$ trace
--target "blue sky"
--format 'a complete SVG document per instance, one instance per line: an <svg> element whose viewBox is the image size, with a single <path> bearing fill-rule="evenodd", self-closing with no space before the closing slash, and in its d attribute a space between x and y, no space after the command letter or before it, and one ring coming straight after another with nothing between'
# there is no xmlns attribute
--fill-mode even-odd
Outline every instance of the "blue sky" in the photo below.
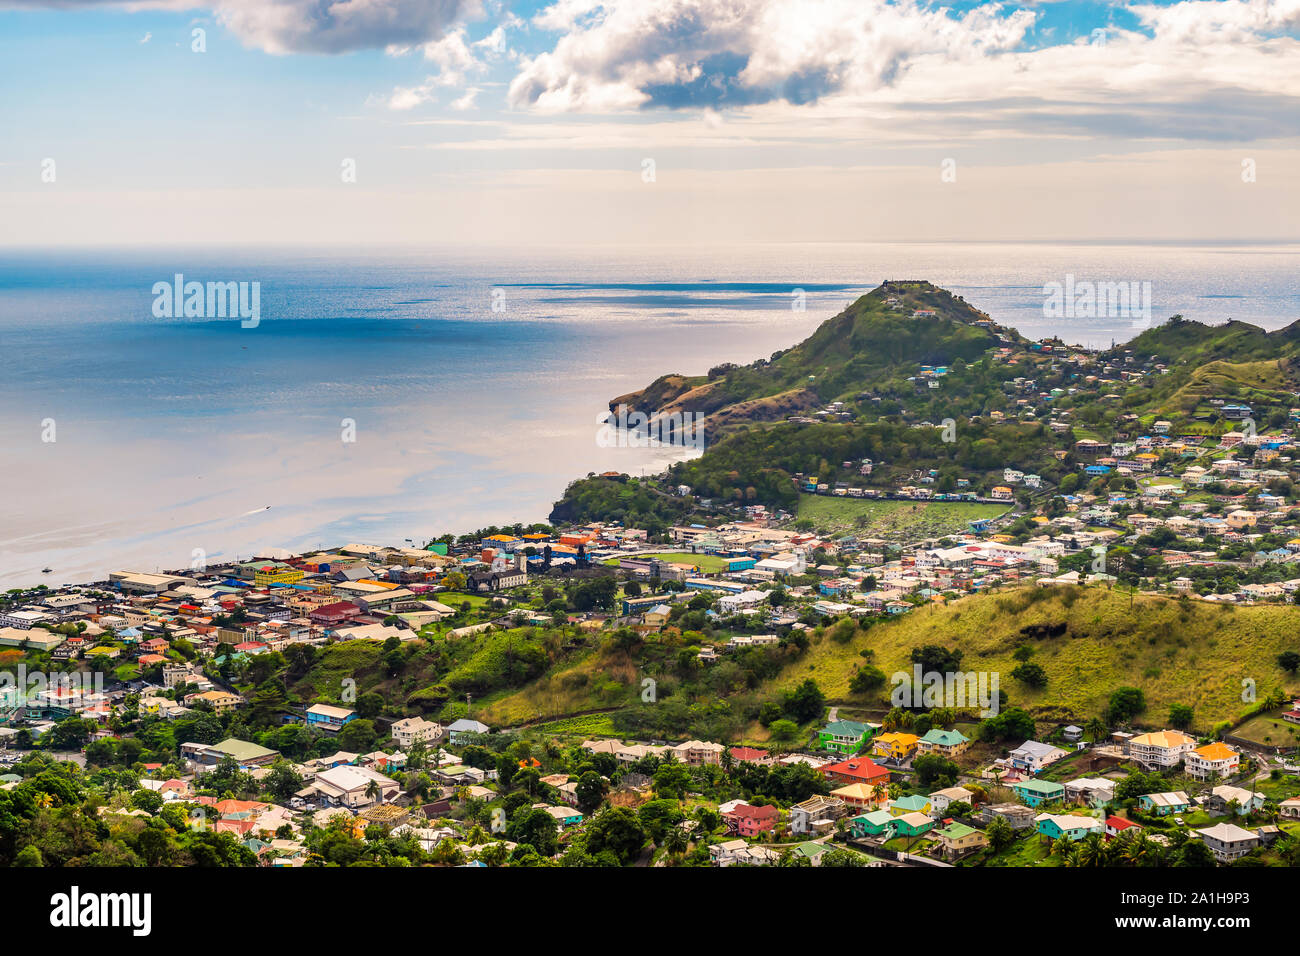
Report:
<svg viewBox="0 0 1300 956"><path fill-rule="evenodd" d="M155 0L134 4L0 0L0 201L8 206L0 242L146 241L151 234L179 241L240 241L251 232L280 239L424 241L453 233L470 241L494 241L509 221L521 241L580 240L602 230L651 238L844 238L843 209L890 210L898 238L980 237L1102 232L1148 236L1281 235L1296 210L1300 7L1292 0L1165 0L1161 2L922 3L875 0L569 0L521 3L429 0L214 0L207 4ZM356 183L341 183L343 162L356 162ZM205 52L191 51L194 29L205 30ZM1260 171L1248 184L1238 171L1247 159ZM1180 208L1178 197L1196 196L1198 214ZM941 181L938 170L951 159L959 173ZM1106 218L1086 213L1099 202L1112 207ZM54 160L55 180L40 178L45 161ZM647 158L656 166L653 182L641 175Z"/></svg>

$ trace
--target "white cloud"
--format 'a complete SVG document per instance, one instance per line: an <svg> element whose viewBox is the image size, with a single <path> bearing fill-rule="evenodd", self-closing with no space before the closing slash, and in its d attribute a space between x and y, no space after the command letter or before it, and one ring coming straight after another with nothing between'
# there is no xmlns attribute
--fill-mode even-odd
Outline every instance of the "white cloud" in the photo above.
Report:
<svg viewBox="0 0 1300 956"><path fill-rule="evenodd" d="M911 59L936 53L953 62L969 61L1019 45L1037 17L1025 9L1006 12L996 3L959 15L912 0L702 0L561 0L534 17L534 25L563 33L552 50L526 60L510 89L511 105L549 110L604 110L651 106L684 107L738 107L773 101L806 103L846 91L861 92L892 84Z"/></svg>
<svg viewBox="0 0 1300 956"><path fill-rule="evenodd" d="M51 0L0 0L0 6L48 6L61 9L96 6L119 7L128 10L155 9L187 10L204 8L213 10L219 20L246 45L274 54L305 53L337 54L356 50L419 45L439 38L456 20L480 10L476 0L206 0Z"/></svg>
<svg viewBox="0 0 1300 956"><path fill-rule="evenodd" d="M475 107L476 96L482 91L477 87L471 87L465 91L463 96L452 102L451 107L456 110L463 111L471 109Z"/></svg>
<svg viewBox="0 0 1300 956"><path fill-rule="evenodd" d="M465 27L458 27L439 40L426 44L422 48L423 58L437 67L437 72L428 76L422 84L394 89L388 101L389 109L408 110L423 104L434 102L439 89L463 88L472 76L479 76L488 68L485 60L505 51L506 47L503 28L499 26L491 33L479 41L467 42ZM453 108L462 110L472 107L479 88L468 90L452 104ZM475 55L476 50L484 50L484 60Z"/></svg>
<svg viewBox="0 0 1300 956"><path fill-rule="evenodd" d="M1136 139L1221 141L1294 136L1299 133L1300 41L1287 33L1300 23L1300 0L1187 0L1164 6L1141 4L1130 7L1140 26L1129 30L1106 23L1105 43L1092 43L1086 36L1042 46L1025 44L1040 14L991 2L959 14L914 0L560 0L535 15L532 25L559 33L550 50L524 59L507 95L511 107L543 113L611 113L644 110L726 111L742 133L754 124L786 123L791 130L816 121L843 121L875 137L951 138L957 136L1121 136Z"/></svg>

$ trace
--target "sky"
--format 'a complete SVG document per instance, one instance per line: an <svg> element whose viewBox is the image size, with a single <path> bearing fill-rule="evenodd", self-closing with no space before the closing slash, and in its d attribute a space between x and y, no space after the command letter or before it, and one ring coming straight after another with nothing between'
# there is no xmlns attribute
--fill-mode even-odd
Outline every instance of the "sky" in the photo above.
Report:
<svg viewBox="0 0 1300 956"><path fill-rule="evenodd" d="M886 2L882 0L240 0L0 1L0 246L202 243L429 243L502 244L1055 239L1295 239L1300 218L1300 0L1178 0L1174 2Z"/></svg>

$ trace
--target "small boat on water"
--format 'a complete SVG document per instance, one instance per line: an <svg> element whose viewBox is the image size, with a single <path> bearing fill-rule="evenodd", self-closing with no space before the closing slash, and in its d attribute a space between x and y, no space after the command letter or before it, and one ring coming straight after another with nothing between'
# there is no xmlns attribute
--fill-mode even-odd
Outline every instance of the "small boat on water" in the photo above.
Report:
<svg viewBox="0 0 1300 956"><path fill-rule="evenodd" d="M47 567L41 570L43 571L40 573L52 573L52 568Z"/></svg>

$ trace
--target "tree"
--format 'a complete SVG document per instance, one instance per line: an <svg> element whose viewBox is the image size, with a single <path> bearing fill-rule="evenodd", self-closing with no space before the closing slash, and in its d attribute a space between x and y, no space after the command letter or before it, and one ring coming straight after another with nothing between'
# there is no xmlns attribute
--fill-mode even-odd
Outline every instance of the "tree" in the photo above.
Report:
<svg viewBox="0 0 1300 956"><path fill-rule="evenodd" d="M1085 730L1089 738L1095 743L1099 743L1109 736L1109 727L1100 717L1094 717L1088 721Z"/></svg>
<svg viewBox="0 0 1300 956"><path fill-rule="evenodd" d="M558 827L555 817L541 809L530 809L516 814L507 829L507 836L514 842L533 847L541 856L552 857L558 849L557 831Z"/></svg>
<svg viewBox="0 0 1300 956"><path fill-rule="evenodd" d="M1042 688L1048 683L1048 675L1042 666L1034 662L1026 661L1021 663L1010 672L1012 677L1031 687Z"/></svg>
<svg viewBox="0 0 1300 956"><path fill-rule="evenodd" d="M682 799L688 791L692 783L691 771L685 764L675 760L663 760L653 774L653 785L656 795L662 798Z"/></svg>
<svg viewBox="0 0 1300 956"><path fill-rule="evenodd" d="M1006 820L999 816L995 816L985 829L985 834L989 841L991 848L996 852L1001 850L1013 843L1015 839L1015 831Z"/></svg>
<svg viewBox="0 0 1300 956"><path fill-rule="evenodd" d="M928 788L938 783L945 787L954 785L960 773L960 767L954 762L941 754L935 753L930 753L916 757L913 763L913 769L916 775L917 783L923 788Z"/></svg>
<svg viewBox="0 0 1300 956"><path fill-rule="evenodd" d="M1191 706L1183 704L1171 704L1169 712L1169 721L1171 726L1180 729L1186 729L1191 726L1193 718L1194 712Z"/></svg>
<svg viewBox="0 0 1300 956"><path fill-rule="evenodd" d="M814 679L808 678L794 690L787 693L784 700L785 712L801 725L821 716L825 703L825 698Z"/></svg>
<svg viewBox="0 0 1300 956"><path fill-rule="evenodd" d="M850 680L849 688L852 693L865 695L883 686L887 679L883 671L873 665L868 664L862 667L855 672Z"/></svg>
<svg viewBox="0 0 1300 956"><path fill-rule="evenodd" d="M365 753L371 750L377 738L376 728L372 720L360 718L348 722L338 733L337 738L340 749L354 753Z"/></svg>
<svg viewBox="0 0 1300 956"><path fill-rule="evenodd" d="M586 832L588 853L595 856L606 850L611 851L621 864L626 865L639 853L646 840L646 835L632 811L624 806L606 810L595 817L588 826Z"/></svg>
<svg viewBox="0 0 1300 956"><path fill-rule="evenodd" d="M668 832L685 819L685 816L676 800L658 799L647 802L638 809L637 816L639 824L656 845L662 845Z"/></svg>
<svg viewBox="0 0 1300 956"><path fill-rule="evenodd" d="M1177 852L1173 866L1181 867L1215 867L1215 859L1212 851L1203 841L1195 839L1187 839Z"/></svg>
<svg viewBox="0 0 1300 956"><path fill-rule="evenodd" d="M949 650L941 646L929 644L913 649L911 655L911 663L921 665L923 673L934 672L943 674L954 673L960 670L960 666L963 655L960 650Z"/></svg>
<svg viewBox="0 0 1300 956"><path fill-rule="evenodd" d="M605 797L607 790L607 785L600 775L593 771L587 771L580 776L576 788L578 807L584 814L589 815L599 808Z"/></svg>
<svg viewBox="0 0 1300 956"><path fill-rule="evenodd" d="M264 779L264 788L272 795L281 801L289 799L302 788L303 784L302 778L288 760L278 760L273 765Z"/></svg>
<svg viewBox="0 0 1300 956"><path fill-rule="evenodd" d="M1300 653L1293 651L1287 651L1277 656L1277 662L1280 667L1289 673L1295 673L1300 667Z"/></svg>
<svg viewBox="0 0 1300 956"><path fill-rule="evenodd" d="M1131 687L1120 687L1111 693L1107 714L1109 722L1113 724L1123 724L1128 722L1146 709L1144 693L1139 688Z"/></svg>

